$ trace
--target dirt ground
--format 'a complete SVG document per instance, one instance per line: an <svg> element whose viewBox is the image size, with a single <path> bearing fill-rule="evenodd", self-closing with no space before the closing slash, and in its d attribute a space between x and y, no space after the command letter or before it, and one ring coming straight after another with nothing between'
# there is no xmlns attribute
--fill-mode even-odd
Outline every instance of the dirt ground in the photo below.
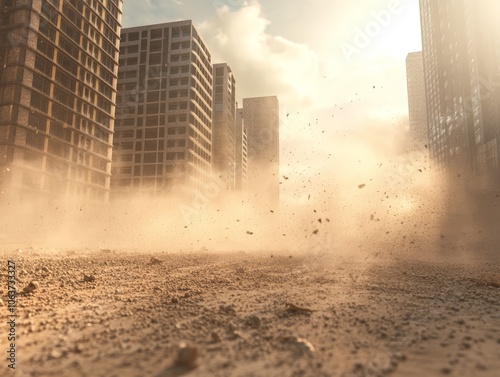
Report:
<svg viewBox="0 0 500 377"><path fill-rule="evenodd" d="M17 312L17 359L15 372L7 368L7 360L1 363L1 376L64 377L195 376L497 376L500 369L500 264L483 261L428 262L415 260L354 259L323 255L236 252L223 254L210 252L137 254L106 250L67 251L53 254L30 249L8 253L16 262L18 283ZM21 292L33 280L36 287L29 293ZM1 347L7 348L7 340L2 337ZM5 300L2 309L8 314ZM2 332L8 333L5 323Z"/></svg>

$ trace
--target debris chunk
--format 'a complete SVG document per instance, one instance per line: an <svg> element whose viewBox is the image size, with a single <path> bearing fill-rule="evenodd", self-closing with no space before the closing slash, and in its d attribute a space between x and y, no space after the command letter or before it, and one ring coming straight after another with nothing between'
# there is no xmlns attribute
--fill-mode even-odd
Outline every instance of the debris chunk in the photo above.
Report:
<svg viewBox="0 0 500 377"><path fill-rule="evenodd" d="M315 349L313 345L307 339L303 338L298 338L296 339L296 343L299 347L299 350L304 353L305 352L310 353L314 353L315 351Z"/></svg>
<svg viewBox="0 0 500 377"><path fill-rule="evenodd" d="M284 306L286 306L286 310L287 312L298 313L311 313L315 311L311 309L303 307L300 307L296 305L291 303L288 303Z"/></svg>
<svg viewBox="0 0 500 377"><path fill-rule="evenodd" d="M246 231L246 234L251 235L253 235L253 232L249 231Z"/></svg>
<svg viewBox="0 0 500 377"><path fill-rule="evenodd" d="M364 188L366 185L367 184L359 184L358 187L360 189Z"/></svg>
<svg viewBox="0 0 500 377"><path fill-rule="evenodd" d="M159 265L163 263L164 262L159 259L154 257L151 257L149 264L152 265Z"/></svg>
<svg viewBox="0 0 500 377"><path fill-rule="evenodd" d="M496 288L500 288L500 274L495 274L497 275L492 275L487 277L485 282L487 286L493 287Z"/></svg>
<svg viewBox="0 0 500 377"><path fill-rule="evenodd" d="M219 334L215 332L212 332L211 335L211 341L214 343L218 343L222 341L222 340Z"/></svg>
<svg viewBox="0 0 500 377"><path fill-rule="evenodd" d="M250 315L246 320L246 324L251 327L254 328L260 327L261 323L261 319L258 316L254 315Z"/></svg>
<svg viewBox="0 0 500 377"><path fill-rule="evenodd" d="M84 274L84 276L83 281L86 282L94 282L95 280L95 276L91 275L88 275Z"/></svg>
<svg viewBox="0 0 500 377"><path fill-rule="evenodd" d="M186 343L181 343L178 350L177 357L175 361L175 365L182 367L191 368L195 367L196 361L198 357L198 351L197 347L188 346Z"/></svg>
<svg viewBox="0 0 500 377"><path fill-rule="evenodd" d="M31 281L23 290L24 293L28 294L33 293L37 288L38 290L38 283L35 281Z"/></svg>

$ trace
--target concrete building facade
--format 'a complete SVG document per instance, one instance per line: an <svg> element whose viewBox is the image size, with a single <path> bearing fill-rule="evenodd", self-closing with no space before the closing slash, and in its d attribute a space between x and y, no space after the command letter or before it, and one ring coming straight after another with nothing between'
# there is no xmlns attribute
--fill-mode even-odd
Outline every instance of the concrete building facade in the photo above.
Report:
<svg viewBox="0 0 500 377"><path fill-rule="evenodd" d="M420 0L423 52L429 128L429 144L431 157L438 167L453 174L458 173L472 173L484 187L494 187L500 185L499 153L500 148L500 25L496 19L500 11L500 2L491 0L478 2L471 0Z"/></svg>
<svg viewBox="0 0 500 377"><path fill-rule="evenodd" d="M52 195L61 194L99 200L109 197L111 170L112 144L114 124L122 0L44 0L38 1L0 0L0 184L2 193L12 192L21 197L26 194L41 193Z"/></svg>
<svg viewBox="0 0 500 377"><path fill-rule="evenodd" d="M141 191L156 195L171 191L180 185L189 189L181 190L195 200L205 189L211 174L212 152L212 105L213 83L211 57L206 45L190 20L123 29L118 83L117 118L114 148L113 189L118 192Z"/></svg>
<svg viewBox="0 0 500 377"><path fill-rule="evenodd" d="M212 158L212 166L214 173L220 178L223 183L225 191L234 191L235 187L236 161L235 141L236 107L236 84L234 76L229 66L225 63L220 63L213 66L214 89L213 94L214 107L213 116L212 145L213 149Z"/></svg>
<svg viewBox="0 0 500 377"><path fill-rule="evenodd" d="M244 121L244 113L242 108L238 108L236 113L236 117L235 136L236 134L235 163L236 167L235 174L235 191L246 191L248 182L247 171L248 146L247 131Z"/></svg>
<svg viewBox="0 0 500 377"><path fill-rule="evenodd" d="M243 114L244 124L247 130L248 146L248 166L247 171L249 195L262 204L275 206L279 204L279 102L276 96L269 97L243 98Z"/></svg>
<svg viewBox="0 0 500 377"><path fill-rule="evenodd" d="M428 131L425 86L424 71L422 52L414 52L407 55L406 61L407 83L409 114L410 138L412 148L419 150L423 150L428 143Z"/></svg>

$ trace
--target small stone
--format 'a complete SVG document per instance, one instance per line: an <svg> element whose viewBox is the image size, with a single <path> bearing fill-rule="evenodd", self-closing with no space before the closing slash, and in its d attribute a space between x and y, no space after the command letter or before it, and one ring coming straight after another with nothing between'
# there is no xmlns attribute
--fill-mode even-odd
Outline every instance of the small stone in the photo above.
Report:
<svg viewBox="0 0 500 377"><path fill-rule="evenodd" d="M52 350L49 355L49 358L53 359L57 359L61 357L62 356L62 352L58 350Z"/></svg>
<svg viewBox="0 0 500 377"><path fill-rule="evenodd" d="M24 293L28 294L33 293L37 288L38 290L38 283L35 281L31 281L23 290Z"/></svg>
<svg viewBox="0 0 500 377"><path fill-rule="evenodd" d="M149 264L152 265L159 265L163 263L164 262L156 258L152 257L150 260Z"/></svg>
<svg viewBox="0 0 500 377"><path fill-rule="evenodd" d="M482 371L488 370L487 369L486 365L483 364L479 362L476 365L476 369Z"/></svg>
<svg viewBox="0 0 500 377"><path fill-rule="evenodd" d="M251 327L254 328L256 328L260 326L261 324L261 320L258 316L254 315L250 315L246 320L246 324Z"/></svg>
<svg viewBox="0 0 500 377"><path fill-rule="evenodd" d="M314 347L307 339L303 338L297 338L296 341L296 343L299 347L299 349L301 353L307 352L308 353L313 353L315 352L315 348Z"/></svg>
<svg viewBox="0 0 500 377"><path fill-rule="evenodd" d="M91 275L85 275L84 273L84 276L83 281L86 282L94 282L95 280L95 276Z"/></svg>
<svg viewBox="0 0 500 377"><path fill-rule="evenodd" d="M353 367L353 371L360 371L364 369L364 365L360 362L356 362Z"/></svg>
<svg viewBox="0 0 500 377"><path fill-rule="evenodd" d="M211 335L211 339L213 343L217 343L221 342L222 339L221 338L216 332L212 332Z"/></svg>
<svg viewBox="0 0 500 377"><path fill-rule="evenodd" d="M175 304L179 303L179 299L176 297L172 297L171 299L171 303Z"/></svg>
<svg viewBox="0 0 500 377"><path fill-rule="evenodd" d="M197 347L191 347L185 344L186 343L181 343L178 350L177 357L175 361L175 365L183 367L192 368L194 367L198 356L198 351Z"/></svg>
<svg viewBox="0 0 500 377"><path fill-rule="evenodd" d="M44 273L50 274L51 272L51 270L45 266L41 269Z"/></svg>

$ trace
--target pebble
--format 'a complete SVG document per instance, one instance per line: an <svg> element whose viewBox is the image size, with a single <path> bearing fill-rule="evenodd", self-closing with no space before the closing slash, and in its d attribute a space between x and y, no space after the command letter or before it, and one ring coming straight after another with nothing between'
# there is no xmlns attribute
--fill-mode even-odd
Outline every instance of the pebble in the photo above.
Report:
<svg viewBox="0 0 500 377"><path fill-rule="evenodd" d="M23 290L23 292L27 294L32 293L39 288L38 283L35 281L31 281Z"/></svg>
<svg viewBox="0 0 500 377"><path fill-rule="evenodd" d="M198 351L197 347L188 346L186 343L181 343L178 350L177 357L175 361L175 365L183 367L192 368L195 366L198 355Z"/></svg>

